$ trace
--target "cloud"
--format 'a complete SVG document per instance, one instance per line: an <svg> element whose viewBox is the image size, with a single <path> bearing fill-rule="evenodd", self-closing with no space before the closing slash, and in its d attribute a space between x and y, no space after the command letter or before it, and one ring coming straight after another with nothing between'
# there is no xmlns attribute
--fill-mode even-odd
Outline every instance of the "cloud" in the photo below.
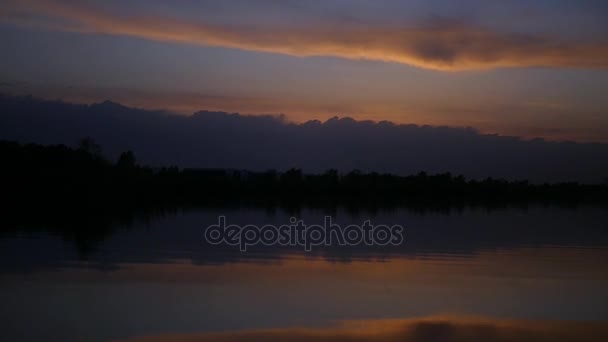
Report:
<svg viewBox="0 0 608 342"><path fill-rule="evenodd" d="M556 101L534 101L485 103L481 101L473 103L457 104L441 101L416 102L415 95L404 100L404 104L369 100L360 96L344 99L333 97L326 98L298 93L288 96L277 96L247 95L235 93L207 91L158 90L121 87L113 87L12 82L12 86L0 88L4 94L16 96L32 95L48 99L59 99L75 103L95 103L109 99L133 107L155 110L160 108L180 114L189 115L201 109L216 111L237 112L244 114L284 114L290 122L304 122L315 119L323 121L334 116L348 116L358 120L376 120L380 118L397 123L437 125L460 127L472 126L484 133L519 136L525 138L541 137L553 141L573 140L580 142L608 142L608 119L599 108L587 108L583 105Z"/></svg>
<svg viewBox="0 0 608 342"><path fill-rule="evenodd" d="M43 26L47 28L85 33L97 33L132 36L152 40L232 48L300 56L332 56L351 59L363 59L399 63L436 70L464 70L506 67L528 67L532 66L551 67L608 68L608 42L563 40L555 37L516 33L508 33L491 30L466 23L442 20L434 20L422 25L374 25L359 23L343 23L288 26L284 25L275 26L264 23L257 25L247 24L205 23L167 15L162 16L140 13L128 15L115 13L89 3L42 0L12 1L7 4L0 10L1 21L22 25ZM45 16L48 20L41 22L39 16Z"/></svg>
<svg viewBox="0 0 608 342"><path fill-rule="evenodd" d="M257 114L262 113L281 114L287 111L291 114L290 119L297 121L305 121L311 119L321 119L336 113L360 113L361 109L354 105L350 106L339 103L316 103L296 98L274 98L258 96L226 95L193 92L146 90L127 88L99 87L34 84L23 84L4 82L0 82L0 87L5 86L11 89L2 89L4 94L18 96L33 95L49 99L62 99L69 102L80 103L88 103L101 102L108 99L138 108L154 109L163 108L179 114L191 114L201 109Z"/></svg>
<svg viewBox="0 0 608 342"><path fill-rule="evenodd" d="M426 318L361 321L352 321L344 322L336 327L321 329L283 329L198 334L170 334L127 339L123 342L195 341L199 342L212 341L224 342L273 341L349 342L384 341L422 342L435 341L455 342L466 341L524 341L596 341L608 338L608 330L602 322L586 322L534 321L460 317L456 316L437 316Z"/></svg>
<svg viewBox="0 0 608 342"><path fill-rule="evenodd" d="M107 103L91 105L80 105L26 98L0 96L0 139L49 144L73 144L85 136L91 136L102 145L112 160L123 150L134 150L142 163L150 165L178 165L182 167L229 168L262 171L269 169L284 170L293 167L303 168L305 172L322 172L331 168L346 172L354 169L399 174L413 174L423 170L431 173L450 172L475 178L496 177L514 179L528 179L535 182L554 181L601 182L608 174L608 144L549 142L541 140L524 140L513 137L481 134L473 129L408 125L389 122L358 121L350 118L333 118L323 122L313 121L295 124L273 116L253 116L215 112L200 112L190 116L171 115L163 112L136 109Z"/></svg>

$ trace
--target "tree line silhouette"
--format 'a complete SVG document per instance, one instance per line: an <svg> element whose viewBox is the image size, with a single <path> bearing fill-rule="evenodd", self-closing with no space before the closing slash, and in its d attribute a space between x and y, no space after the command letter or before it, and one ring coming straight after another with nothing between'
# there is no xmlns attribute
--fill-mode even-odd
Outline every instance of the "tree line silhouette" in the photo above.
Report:
<svg viewBox="0 0 608 342"><path fill-rule="evenodd" d="M483 180L467 179L463 175L454 176L448 173L430 175L424 172L408 176L374 173L365 173L355 170L344 174L332 169L320 174L305 174L299 169L292 169L281 172L274 170L259 172L225 169L181 169L175 166L156 168L139 165L132 151L123 152L115 162L103 157L99 144L86 137L75 147L60 145L21 144L16 142L0 141L0 152L4 162L0 170L0 179L2 183L4 208L55 208L59 206L74 208L84 207L101 211L114 207L178 206L191 205L225 205L237 203L303 205L317 207L337 205L382 207L405 206L416 208L475 205L492 207L525 205L532 202L574 205L581 203L608 203L608 184L587 184L571 183L533 184L529 182L487 178Z"/></svg>

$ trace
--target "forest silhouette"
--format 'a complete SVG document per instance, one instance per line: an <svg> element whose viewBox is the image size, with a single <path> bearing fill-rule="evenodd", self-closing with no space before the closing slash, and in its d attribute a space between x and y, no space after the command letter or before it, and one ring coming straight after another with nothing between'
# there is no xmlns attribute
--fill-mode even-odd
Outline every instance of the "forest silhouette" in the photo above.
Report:
<svg viewBox="0 0 608 342"><path fill-rule="evenodd" d="M295 216L304 208L316 208L331 214L340 208L357 217L361 211L372 215L382 210L405 208L420 214L460 212L466 208L480 208L491 210L512 207L525 209L534 205L574 208L580 205L604 206L608 204L608 184L553 183L537 184L526 181L511 181L489 178L482 180L468 179L461 175L420 173L408 176L374 173L365 173L355 170L345 173L329 170L321 174L305 174L299 169L258 172L229 169L192 169L173 166L154 168L138 164L134 151L124 151L114 162L105 158L99 145L89 138L84 138L76 146L28 144L0 140L0 150L4 163L0 171L0 185L2 189L3 231L47 231L58 234L75 243L81 256L85 257L102 241L121 227L129 227L135 222L149 222L156 217L175 214L179 210L202 208L260 208L271 212L279 208Z"/></svg>
<svg viewBox="0 0 608 342"><path fill-rule="evenodd" d="M551 183L537 184L526 181L511 181L489 178L482 180L468 179L461 175L419 173L408 176L374 173L365 173L355 170L346 173L330 170L320 174L305 174L299 169L258 172L229 169L195 169L172 166L157 168L139 165L133 151L124 151L115 162L104 158L101 147L89 138L85 138L76 146L27 144L5 141L0 141L0 151L5 165L0 169L5 207L22 208L51 208L64 206L95 208L198 205L222 205L238 203L270 205L285 203L289 205L322 206L402 206L416 208L440 208L471 205L493 207L539 203L566 205L575 205L583 203L606 203L608 199L608 184Z"/></svg>

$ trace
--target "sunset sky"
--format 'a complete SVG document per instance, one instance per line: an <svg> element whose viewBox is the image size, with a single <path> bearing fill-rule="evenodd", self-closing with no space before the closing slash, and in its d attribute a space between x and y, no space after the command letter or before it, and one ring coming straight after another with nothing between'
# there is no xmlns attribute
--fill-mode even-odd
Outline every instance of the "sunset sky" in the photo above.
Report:
<svg viewBox="0 0 608 342"><path fill-rule="evenodd" d="M339 116L406 123L475 127L482 132L561 140L608 141L608 1L471 1L365 1L361 0L337 1L251 1L137 0L131 1L3 0L0 4L0 93L22 94L87 103L108 99L128 105L189 114L204 109L256 114L285 114L289 120L298 122Z"/></svg>

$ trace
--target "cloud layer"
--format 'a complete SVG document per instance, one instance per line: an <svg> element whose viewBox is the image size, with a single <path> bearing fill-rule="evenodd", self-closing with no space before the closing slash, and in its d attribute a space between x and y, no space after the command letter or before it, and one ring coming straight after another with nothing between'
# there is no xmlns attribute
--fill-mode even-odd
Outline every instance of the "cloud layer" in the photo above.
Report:
<svg viewBox="0 0 608 342"><path fill-rule="evenodd" d="M153 40L211 46L215 46L300 56L332 56L351 59L364 59L400 63L423 68L442 70L464 70L506 67L529 67L533 66L550 67L608 68L608 41L574 41L547 36L497 31L462 22L439 20L413 25L377 25L357 23L331 23L290 26L261 23L257 25L234 23L206 23L176 16L147 14L142 10L129 15L87 3L66 2L54 0L27 0L23 1L8 1L0 10L1 21L15 24L86 33L98 33L130 36Z"/></svg>
<svg viewBox="0 0 608 342"><path fill-rule="evenodd" d="M0 96L0 139L49 144L62 143L72 145L85 136L90 136L100 143L112 159L125 150L134 150L142 163L150 165L178 165L183 167L228 168L262 171L269 169L284 170L293 167L302 168L306 172L322 172L331 168L346 172L356 169L407 175L424 170L431 173L450 172L476 178L496 177L537 181L571 181L602 182L608 174L608 144L560 143L481 134L472 129L407 125L388 122L357 121L349 118L333 118L324 122L310 121L300 124L292 124L271 116L249 116L219 112L200 112L188 117L159 112L133 109L109 102L92 105L75 105L58 102Z"/></svg>

